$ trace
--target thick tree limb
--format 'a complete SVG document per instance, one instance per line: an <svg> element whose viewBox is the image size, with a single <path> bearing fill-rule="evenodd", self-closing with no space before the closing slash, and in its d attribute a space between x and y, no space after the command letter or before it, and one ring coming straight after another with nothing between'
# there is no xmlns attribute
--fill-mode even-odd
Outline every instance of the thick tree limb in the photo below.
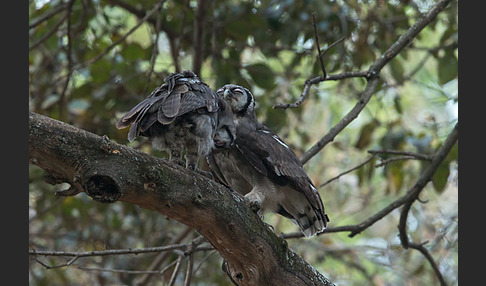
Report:
<svg viewBox="0 0 486 286"><path fill-rule="evenodd" d="M285 240L277 237L245 203L241 197L223 186L196 173L161 159L110 141L106 136L102 137L56 120L31 112L29 116L29 161L47 171L46 179L50 183L68 182L71 186L69 193L85 192L94 199L103 202L114 202L119 201L135 204L147 209L156 211L195 229L215 247L226 261L231 278L239 285L334 285L289 248Z"/></svg>

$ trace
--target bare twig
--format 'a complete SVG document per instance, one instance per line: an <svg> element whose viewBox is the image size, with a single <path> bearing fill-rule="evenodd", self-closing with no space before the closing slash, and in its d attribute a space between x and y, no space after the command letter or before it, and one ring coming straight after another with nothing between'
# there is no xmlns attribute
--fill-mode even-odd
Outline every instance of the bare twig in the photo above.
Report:
<svg viewBox="0 0 486 286"><path fill-rule="evenodd" d="M398 157L394 157L386 159L380 159L381 161L380 163L375 165L376 168L382 167L389 163L396 161L405 160L421 160L416 157L412 156L396 156Z"/></svg>
<svg viewBox="0 0 486 286"><path fill-rule="evenodd" d="M420 160L431 161L433 156L419 153L405 151L393 150L368 150L368 153L376 155L377 154L383 154L400 155L412 157L418 160Z"/></svg>
<svg viewBox="0 0 486 286"><path fill-rule="evenodd" d="M184 256L179 256L177 260L176 265L173 272L169 282L169 286L173 286L176 280L179 270L181 266L181 264L183 260Z"/></svg>
<svg viewBox="0 0 486 286"><path fill-rule="evenodd" d="M356 166L348 170L341 173L325 182L318 187L322 187L339 178L342 176L347 174L351 172L360 168L368 163L372 160L374 159L375 155L373 155L371 156L363 162Z"/></svg>
<svg viewBox="0 0 486 286"><path fill-rule="evenodd" d="M185 279L184 282L184 286L189 286L191 282L192 278L194 261L194 255L192 252L189 256L188 262Z"/></svg>
<svg viewBox="0 0 486 286"><path fill-rule="evenodd" d="M152 56L150 65L150 69L148 74L147 79L145 90L145 93L147 93L151 79L152 74L154 70L155 64L156 59L159 53L158 44L161 22L162 14L160 11L157 16L155 28L155 37L153 45Z"/></svg>
<svg viewBox="0 0 486 286"><path fill-rule="evenodd" d="M200 260L198 265L195 268L193 272L192 270L192 275L195 275L205 261L209 259L209 257L218 252L216 251L212 251L205 256L205 257Z"/></svg>
<svg viewBox="0 0 486 286"><path fill-rule="evenodd" d="M421 252L426 258L431 265L434 271L440 282L441 286L443 286L447 285L438 267L430 253L424 246L426 242L419 244L413 243L409 243L409 247L417 250Z"/></svg>
<svg viewBox="0 0 486 286"><path fill-rule="evenodd" d="M194 35L193 33L194 40L194 44L193 65L192 70L201 78L201 70L203 59L204 52L203 48L204 48L203 40L205 36L206 32L205 21L206 16L207 4L206 0L197 0L197 11L195 16L194 27Z"/></svg>
<svg viewBox="0 0 486 286"><path fill-rule="evenodd" d="M69 71L59 98L59 116L60 120L64 119L63 114L64 116L65 104L65 97L66 93L70 80L72 72L72 40L71 25L72 27L71 19L72 9L73 5L76 0L70 0L68 3L66 12L67 16L67 29L66 33L67 39L67 48L66 53L68 64L67 70Z"/></svg>
<svg viewBox="0 0 486 286"><path fill-rule="evenodd" d="M171 252L161 252L152 262L148 269L149 270L154 270L158 269L169 256ZM186 227L186 229L180 233L177 237L173 238L169 243L170 244L178 244L192 232L192 228L188 227ZM150 280L152 276L153 275L146 275L139 277L134 281L134 285L140 286L147 285L147 284Z"/></svg>
<svg viewBox="0 0 486 286"><path fill-rule="evenodd" d="M429 263L432 267L441 285L443 286L447 285L438 267L433 258L429 252L424 246L427 242L427 241L419 244L415 243L409 241L406 228L406 224L409 212L412 204L413 204L414 200L412 199L404 205L402 209L398 227L400 240L402 245L405 249L411 248L419 251L425 256ZM418 200L418 195L417 198Z"/></svg>
<svg viewBox="0 0 486 286"><path fill-rule="evenodd" d="M147 274L151 275L160 274L160 271L139 270L130 270L116 269L96 268L92 267L88 267L76 266L77 270L78 269L89 271L107 272L116 273L135 274Z"/></svg>
<svg viewBox="0 0 486 286"><path fill-rule="evenodd" d="M66 263L53 266L48 265L44 263L35 257L33 259L37 262L43 266L47 269L52 269L64 267L72 265L79 257L80 256L75 256Z"/></svg>
<svg viewBox="0 0 486 286"><path fill-rule="evenodd" d="M69 256L80 257L103 256L115 255L136 254L147 253L167 251L176 250L181 250L186 248L188 244L175 244L171 245L158 247L154 247L134 249L117 249L111 250L93 251L79 252L57 251L42 251L33 249L29 251L29 256Z"/></svg>
<svg viewBox="0 0 486 286"><path fill-rule="evenodd" d="M322 56L323 55L321 52L319 41L315 16L315 13L312 13L312 19L314 31L316 48L317 50L317 56L319 60L322 72L323 73L322 78L325 80L327 76L327 71L326 73L324 62Z"/></svg>
<svg viewBox="0 0 486 286"><path fill-rule="evenodd" d="M319 76L312 78L306 80L304 84L304 88L299 98L296 102L288 104L278 103L273 106L274 109L280 109L295 108L301 105L306 99L310 90L311 86L319 83L325 80L341 80L346 78L365 77L368 75L368 71L352 71L350 72L346 72L334 75L329 75L325 78Z"/></svg>
<svg viewBox="0 0 486 286"><path fill-rule="evenodd" d="M279 103L274 105L273 108L275 109L279 108L284 109L291 108L295 108L301 105L306 99L312 85L317 84L323 81L328 80L336 80L344 78L353 77L364 77L368 74L365 72L348 72L332 76L328 76L324 66L323 56L333 47L344 40L344 36L333 43L325 50L321 51L318 37L317 28L315 21L315 15L313 12L313 25L315 36L317 55L319 59L321 68L323 75L312 78L307 79L304 85L304 89L301 95L298 100L293 103L287 104Z"/></svg>
<svg viewBox="0 0 486 286"><path fill-rule="evenodd" d="M345 37L342 37L340 38L333 43L329 45L326 49L319 54L320 57L322 57L332 48L338 44L345 40ZM326 75L326 80L328 80L327 76Z"/></svg>
<svg viewBox="0 0 486 286"><path fill-rule="evenodd" d="M273 106L274 109L280 108L284 109L291 108L295 108L301 105L306 99L308 95L311 86L319 83L326 80L335 80L339 78L362 76L362 77L366 76L366 73L358 72L345 73L338 75L328 77L323 60L323 56L333 47L344 40L346 38L342 37L330 45L329 44L328 48L322 52L320 47L318 34L315 16L315 13L312 13L313 29L314 29L315 41L318 59L319 59L321 70L323 74L319 76L312 78L307 79L304 85L304 89L301 95L298 100L290 104L286 104L280 103Z"/></svg>
<svg viewBox="0 0 486 286"><path fill-rule="evenodd" d="M384 159L380 158L381 162L378 164L374 166L376 167L381 167L391 162L401 160L418 160L431 161L433 156L417 153L404 151L390 150L370 150L367 152L374 155L381 154L400 155L400 156L388 158L389 159Z"/></svg>
<svg viewBox="0 0 486 286"><path fill-rule="evenodd" d="M177 263L177 260L175 260L173 261L159 271L158 274L161 275L161 276L173 266Z"/></svg>
<svg viewBox="0 0 486 286"><path fill-rule="evenodd" d="M58 31L58 29L62 23L66 20L67 16L67 13L66 12L61 18L52 28L49 32L48 32L36 42L30 46L29 47L29 52L36 48L46 40L51 37L54 33Z"/></svg>
<svg viewBox="0 0 486 286"><path fill-rule="evenodd" d="M57 7L51 10L50 10L43 16L36 21L33 21L33 22L29 24L29 30L36 27L37 26L43 22L54 16L63 10L66 9L66 4L63 3L63 4L58 5Z"/></svg>

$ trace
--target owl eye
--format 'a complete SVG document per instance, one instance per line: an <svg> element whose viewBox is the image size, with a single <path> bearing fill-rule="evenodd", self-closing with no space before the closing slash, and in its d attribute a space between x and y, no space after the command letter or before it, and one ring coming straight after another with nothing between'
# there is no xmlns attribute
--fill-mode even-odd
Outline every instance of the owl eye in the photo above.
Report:
<svg viewBox="0 0 486 286"><path fill-rule="evenodd" d="M236 88L232 91L235 92L243 94L243 90L239 88Z"/></svg>

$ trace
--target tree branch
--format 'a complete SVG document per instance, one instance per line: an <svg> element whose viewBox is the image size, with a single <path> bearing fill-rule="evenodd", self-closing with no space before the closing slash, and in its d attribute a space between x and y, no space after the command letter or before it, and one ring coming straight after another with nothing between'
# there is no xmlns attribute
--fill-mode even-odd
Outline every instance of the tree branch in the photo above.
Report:
<svg viewBox="0 0 486 286"><path fill-rule="evenodd" d="M301 163L304 164L310 159L314 156L325 146L329 143L333 141L336 136L360 114L371 98L375 91L379 81L379 77L374 77L370 79L363 93L359 97L358 101L351 111L348 112L335 126L330 129L328 133L312 146L309 150L304 153L300 159Z"/></svg>
<svg viewBox="0 0 486 286"><path fill-rule="evenodd" d="M421 18L410 28L394 42L386 52L371 65L366 74L368 82L364 91L360 96L358 101L351 111L342 118L335 126L330 129L328 133L317 142L307 151L303 154L300 160L304 164L335 138L344 128L356 118L364 108L376 90L379 74L383 67L401 51L430 23L434 20L439 13L452 1L450 0L442 0L437 3ZM306 83L303 94L307 94L311 85ZM319 77L313 79L314 84L324 80ZM302 101L306 99L303 97Z"/></svg>
<svg viewBox="0 0 486 286"><path fill-rule="evenodd" d="M374 159L375 155L373 155L371 156L363 162L352 168L348 170L343 172L332 178L321 184L319 187L320 188L330 183L335 180L340 178L340 177L349 173L362 167Z"/></svg>
<svg viewBox="0 0 486 286"><path fill-rule="evenodd" d="M63 3L61 4L60 4L55 8L50 10L44 15L35 21L29 24L29 30L36 27L43 22L54 16L63 10L66 9L67 4Z"/></svg>
<svg viewBox="0 0 486 286"><path fill-rule="evenodd" d="M316 44L317 56L319 60L321 69L323 74L322 73L322 77L324 80L327 76L327 71L326 73L324 62L322 57L322 53L320 47L318 34L315 16L315 13L312 13L312 18L313 26L315 37Z"/></svg>
<svg viewBox="0 0 486 286"><path fill-rule="evenodd" d="M201 70L203 59L204 59L203 55L204 49L203 51L204 46L203 41L206 33L205 20L206 16L207 4L206 0L197 0L197 9L195 17L194 26L194 41L193 39L194 45L194 52L193 57L192 70L201 78Z"/></svg>
<svg viewBox="0 0 486 286"><path fill-rule="evenodd" d="M221 185L198 174L170 162L113 142L108 139L80 129L65 123L31 112L29 116L29 161L45 170L50 183L65 182L71 184L71 188L84 192L95 200L103 202L114 202L119 201L138 205L143 208L156 211L170 218L192 227L208 240L227 262L234 281L241 285L334 285L328 279L319 273L290 248L284 240L276 236L246 204L240 196Z"/></svg>

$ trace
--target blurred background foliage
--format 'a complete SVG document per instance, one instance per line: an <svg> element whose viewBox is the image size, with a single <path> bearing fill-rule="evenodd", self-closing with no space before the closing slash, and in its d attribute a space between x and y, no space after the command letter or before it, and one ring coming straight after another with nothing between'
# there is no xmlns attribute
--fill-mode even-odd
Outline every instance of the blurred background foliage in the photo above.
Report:
<svg viewBox="0 0 486 286"><path fill-rule="evenodd" d="M186 0L182 1L128 0L29 0L29 109L125 144L128 130L117 130L114 126L119 117L144 98L171 72L192 69L215 90L228 82L239 84L252 89L257 101L257 113L260 120L280 135L300 157L351 109L367 82L362 78L326 81L312 87L308 98L298 109L273 109L273 104L294 102L300 96L305 80L322 74L316 55L311 13L315 14L321 50L325 50L343 36L344 41L326 51L324 61L328 74L365 70L435 3L429 0L382 1L378 0L325 1L311 0L258 1ZM458 29L457 2L453 1L430 25L381 72L382 81L376 93L361 114L327 146L304 166L317 186L370 158L369 150L397 150L431 154L438 148L457 121L458 89ZM67 198L56 197L53 192L66 186L45 184L43 170L30 164L29 215L30 248L69 251L79 251L160 246L178 241L189 242L198 235L179 223L147 210L121 203L105 205L94 201L83 194ZM348 233L331 233L310 239L291 239L288 244L319 271L339 285L436 285L437 278L424 256L417 251L403 249L397 236L399 211L395 210L359 235L349 239ZM380 154L357 170L319 188L333 226L358 224L406 192L417 179L427 162L412 160L398 160L376 167L388 156ZM408 230L412 240L426 244L447 282L456 285L458 281L457 144L420 197L428 203L415 203L409 215ZM150 265L160 254L145 254L81 258L69 267L47 269L30 258L29 275L31 285L130 285L143 278L142 274L114 270L151 270ZM214 250L195 254L193 285L229 285L229 280L221 270L221 258ZM276 233L296 232L298 228L280 216L268 214L264 219L274 225ZM152 275L147 285L165 285L172 275L170 270L161 275ZM152 151L147 141L141 138L129 145L159 156L166 156ZM68 262L64 258L39 257L45 264L54 265ZM173 263L179 255L170 252L156 271ZM163 4L135 29L136 25L158 2ZM183 274L175 283L183 284Z"/></svg>

